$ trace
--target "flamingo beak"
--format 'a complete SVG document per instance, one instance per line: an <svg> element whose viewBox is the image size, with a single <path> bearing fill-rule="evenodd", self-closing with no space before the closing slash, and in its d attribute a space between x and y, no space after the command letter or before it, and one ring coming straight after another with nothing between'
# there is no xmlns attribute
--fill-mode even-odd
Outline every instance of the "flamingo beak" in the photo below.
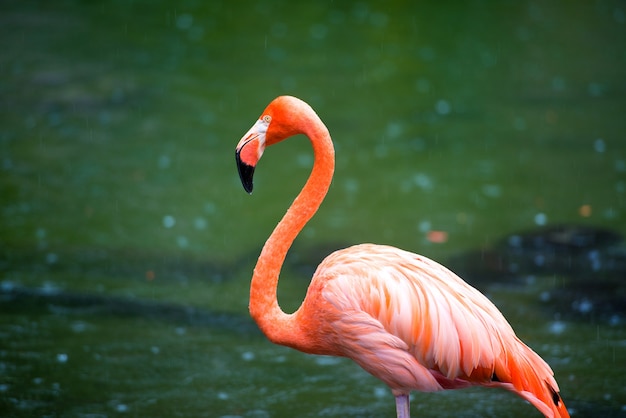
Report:
<svg viewBox="0 0 626 418"><path fill-rule="evenodd" d="M262 155L265 148L265 142L267 129L271 118L265 117L258 120L242 138L239 142L236 148L236 161L240 178L245 191L250 194L253 192L253 176L256 165Z"/></svg>
<svg viewBox="0 0 626 418"><path fill-rule="evenodd" d="M236 162L240 179L242 183L244 189L247 193L251 194L253 190L253 176L255 168L255 165L250 165L242 161L241 156L241 149L236 149Z"/></svg>

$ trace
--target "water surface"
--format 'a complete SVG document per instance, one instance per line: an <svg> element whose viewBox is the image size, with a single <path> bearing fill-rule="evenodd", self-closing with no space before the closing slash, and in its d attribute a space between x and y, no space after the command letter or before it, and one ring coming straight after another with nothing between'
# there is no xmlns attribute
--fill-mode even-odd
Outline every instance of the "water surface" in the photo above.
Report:
<svg viewBox="0 0 626 418"><path fill-rule="evenodd" d="M626 152L624 110L626 106L626 9L620 1L572 2L467 2L461 5L407 4L400 2L314 2L296 6L289 2L181 2L113 1L94 4L71 0L58 2L10 1L0 5L0 144L1 156L0 411L3 416L159 417L394 416L393 398L385 386L347 360L309 356L269 344L247 316L248 284L254 262L265 239L307 177L312 160L309 144L302 137L268 150L257 170L254 196L243 193L234 164L233 147L270 100L279 94L292 94L309 101L329 127L338 153L335 179L324 205L296 242L282 276L279 295L284 310L295 310L303 297L312 268L330 250L363 241L390 244L429 256L465 274L501 308L520 337L551 363L572 416L624 416L626 405L623 372L626 361L624 247L620 239L607 245L599 242L564 256L549 246L533 250L530 265L516 253L501 254L503 240L554 225L580 225L625 234ZM529 416L534 410L510 393L475 389L438 394L414 394L412 409L416 416Z"/></svg>

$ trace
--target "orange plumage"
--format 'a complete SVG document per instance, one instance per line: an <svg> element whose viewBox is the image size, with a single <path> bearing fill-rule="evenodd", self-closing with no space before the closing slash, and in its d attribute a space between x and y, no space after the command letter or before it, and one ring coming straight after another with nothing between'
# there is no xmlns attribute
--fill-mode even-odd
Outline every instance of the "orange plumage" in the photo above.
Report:
<svg viewBox="0 0 626 418"><path fill-rule="evenodd" d="M547 417L569 417L551 369L538 355L517 338L513 330L501 313L486 297L443 266L425 257L388 246L369 244L356 245L331 254L318 266L302 304L294 314L286 314L279 307L276 295L279 273L288 250L296 236L317 210L328 190L334 172L334 150L328 130L310 106L295 97L282 96L272 101L252 128L243 136L236 149L238 168L244 187L251 193L253 171L265 148L296 134L306 134L311 141L316 156L312 172L304 187L266 242L254 271L250 293L250 313L270 341L309 353L349 357L367 371L388 385L395 397L398 417L409 417L409 391L414 390L429 392L473 386L499 387L512 391L527 400Z"/></svg>

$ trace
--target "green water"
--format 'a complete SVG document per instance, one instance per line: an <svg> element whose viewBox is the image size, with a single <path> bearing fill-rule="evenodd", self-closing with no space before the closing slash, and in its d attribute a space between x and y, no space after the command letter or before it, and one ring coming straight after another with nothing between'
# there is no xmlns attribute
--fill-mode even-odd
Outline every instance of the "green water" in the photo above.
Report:
<svg viewBox="0 0 626 418"><path fill-rule="evenodd" d="M328 249L361 242L386 243L418 252L445 263L459 253L487 247L505 235L544 224L573 223L626 232L626 8L623 2L471 2L437 5L433 2L237 2L69 1L4 1L0 6L0 251L0 415L10 417L169 417L394 416L394 400L384 385L347 360L309 356L267 343L247 315L248 282L260 247L305 180L312 161L309 144L301 138L267 150L256 172L254 196L243 193L234 164L234 146L271 99L280 94L293 94L309 102L327 124L336 144L337 166L334 183L321 210L301 234L281 278L279 295L285 311L297 308L309 282L299 265ZM509 286L500 283L480 286L504 313L520 336L551 364L572 416L626 416L626 328L620 312L601 317L593 309L574 316L569 305L557 308L545 294L558 294L571 279L551 274ZM415 394L411 408L415 416L530 416L532 408L511 394L496 390L476 389L439 394ZM435 245L427 239L428 230L446 231L447 242Z"/></svg>

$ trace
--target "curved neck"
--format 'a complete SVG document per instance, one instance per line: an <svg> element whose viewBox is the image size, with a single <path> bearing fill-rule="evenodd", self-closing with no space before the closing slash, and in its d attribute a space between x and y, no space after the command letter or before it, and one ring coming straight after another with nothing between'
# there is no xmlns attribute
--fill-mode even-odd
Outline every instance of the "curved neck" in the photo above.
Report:
<svg viewBox="0 0 626 418"><path fill-rule="evenodd" d="M312 144L315 156L312 171L305 185L274 230L266 242L256 265L251 283L249 311L251 315L265 335L274 343L293 346L298 335L295 323L292 319L295 314L287 314L282 311L277 301L277 288L280 271L289 249L298 234L317 211L330 186L334 170L334 149L328 130L316 114L303 129L303 133L308 136Z"/></svg>

